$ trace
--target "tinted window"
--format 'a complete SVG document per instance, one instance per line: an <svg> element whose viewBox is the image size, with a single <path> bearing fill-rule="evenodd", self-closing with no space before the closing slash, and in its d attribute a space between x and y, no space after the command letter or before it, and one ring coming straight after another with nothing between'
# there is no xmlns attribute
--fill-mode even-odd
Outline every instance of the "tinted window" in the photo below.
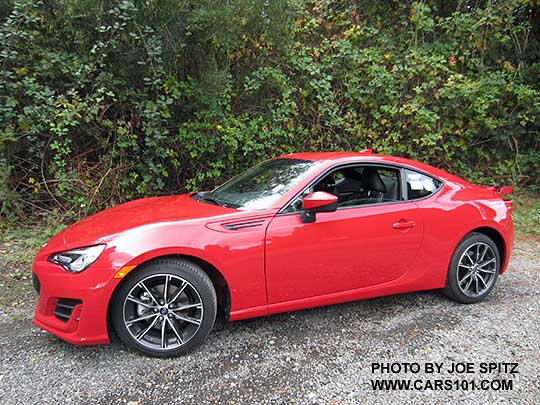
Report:
<svg viewBox="0 0 540 405"><path fill-rule="evenodd" d="M432 194L438 190L443 183L426 175L410 170L406 169L405 171L406 179L408 200L423 198L428 196Z"/></svg>
<svg viewBox="0 0 540 405"><path fill-rule="evenodd" d="M401 200L401 191L399 170L384 167L368 166L359 166L361 165L341 168L333 171L325 176L298 196L294 201L284 212L297 212L301 210L302 206L302 198L309 193L316 191L324 191L338 196L338 207L346 207L397 201Z"/></svg>
<svg viewBox="0 0 540 405"><path fill-rule="evenodd" d="M334 178L340 178L334 184L330 192L338 196L338 206L343 207L396 201L400 199L399 172L400 171L384 167L366 166L360 166L341 169L334 173Z"/></svg>

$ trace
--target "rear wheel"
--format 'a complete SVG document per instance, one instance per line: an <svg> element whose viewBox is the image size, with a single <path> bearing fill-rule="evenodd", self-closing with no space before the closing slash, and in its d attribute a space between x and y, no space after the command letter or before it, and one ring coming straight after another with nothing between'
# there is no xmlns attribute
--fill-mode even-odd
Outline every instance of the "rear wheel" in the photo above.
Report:
<svg viewBox="0 0 540 405"><path fill-rule="evenodd" d="M113 298L111 314L112 323L119 338L127 345L145 354L158 357L171 357L180 355L194 348L202 343L212 329L216 315L217 304L216 295L212 282L200 267L184 259L163 259L145 265L128 276L119 287Z"/></svg>
<svg viewBox="0 0 540 405"><path fill-rule="evenodd" d="M468 304L477 302L485 298L494 287L498 276L501 264L499 251L493 240L484 234L474 232L469 234L460 242L453 255L447 275L446 287L442 290L444 294L455 301Z"/></svg>

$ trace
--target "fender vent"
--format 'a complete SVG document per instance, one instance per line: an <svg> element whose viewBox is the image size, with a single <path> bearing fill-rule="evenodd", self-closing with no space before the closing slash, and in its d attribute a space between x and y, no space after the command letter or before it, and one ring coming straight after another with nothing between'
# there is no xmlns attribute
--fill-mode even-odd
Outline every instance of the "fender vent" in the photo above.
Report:
<svg viewBox="0 0 540 405"><path fill-rule="evenodd" d="M229 224L224 224L223 227L228 230L237 230L251 228L258 227L263 225L265 221L266 220L262 219L260 220L252 220L248 221Z"/></svg>

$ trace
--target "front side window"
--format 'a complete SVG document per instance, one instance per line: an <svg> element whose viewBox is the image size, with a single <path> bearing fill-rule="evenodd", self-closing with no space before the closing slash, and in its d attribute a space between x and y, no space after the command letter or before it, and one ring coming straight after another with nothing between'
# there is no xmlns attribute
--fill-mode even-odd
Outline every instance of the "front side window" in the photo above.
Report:
<svg viewBox="0 0 540 405"><path fill-rule="evenodd" d="M365 166L359 165L346 167L334 170L325 176L298 196L295 199L284 211L285 213L301 211L302 205L302 200L307 194L317 191L324 191L338 196L338 208L399 201L402 200L400 182L400 177L399 170L391 168L374 166Z"/></svg>
<svg viewBox="0 0 540 405"><path fill-rule="evenodd" d="M278 200L315 170L321 163L306 160L282 158L267 161L249 169L243 173L222 185L209 193L204 193L201 199L244 210L257 210L269 208Z"/></svg>
<svg viewBox="0 0 540 405"><path fill-rule="evenodd" d="M428 196L434 193L442 186L442 182L438 180L434 179L429 176L408 169L404 170L406 179L405 179L407 187L407 196L409 200L413 200L423 198Z"/></svg>

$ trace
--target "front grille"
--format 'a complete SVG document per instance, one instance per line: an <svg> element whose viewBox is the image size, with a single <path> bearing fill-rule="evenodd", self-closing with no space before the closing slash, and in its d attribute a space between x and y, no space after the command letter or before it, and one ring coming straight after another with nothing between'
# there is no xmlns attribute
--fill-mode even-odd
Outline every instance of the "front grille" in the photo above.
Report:
<svg viewBox="0 0 540 405"><path fill-rule="evenodd" d="M32 273L32 283L34 288L38 294L39 296L40 290L40 283L39 279L35 273Z"/></svg>
<svg viewBox="0 0 540 405"><path fill-rule="evenodd" d="M76 305L82 304L82 300L70 299L63 299L58 300L54 314L56 318L64 322L68 322L71 316L74 309Z"/></svg>

